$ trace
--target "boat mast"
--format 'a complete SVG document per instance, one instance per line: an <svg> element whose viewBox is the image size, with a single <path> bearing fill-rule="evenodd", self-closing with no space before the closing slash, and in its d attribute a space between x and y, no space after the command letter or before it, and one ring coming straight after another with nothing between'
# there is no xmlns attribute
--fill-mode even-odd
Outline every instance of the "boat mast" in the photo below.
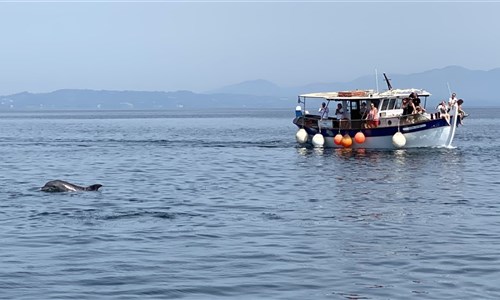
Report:
<svg viewBox="0 0 500 300"><path fill-rule="evenodd" d="M385 73L383 73L383 75L387 84L389 90L392 90L392 86L390 82L390 78L389 80Z"/></svg>

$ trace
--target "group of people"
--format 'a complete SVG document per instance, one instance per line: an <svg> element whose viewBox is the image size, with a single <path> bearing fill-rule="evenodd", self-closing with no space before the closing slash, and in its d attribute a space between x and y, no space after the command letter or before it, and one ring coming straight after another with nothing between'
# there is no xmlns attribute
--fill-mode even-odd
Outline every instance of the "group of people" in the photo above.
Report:
<svg viewBox="0 0 500 300"><path fill-rule="evenodd" d="M436 107L442 118L444 118L450 125L450 118L449 111L455 104L458 105L458 112L460 117L458 120L461 125L463 119L466 114L462 109L463 100L456 97L456 93L453 92L447 104L444 100ZM366 102L362 102L360 109L361 118L367 121L365 127L370 128L379 127L380 121L378 110L374 103L370 101L370 108L367 108ZM402 103L403 115L408 115L421 114L425 112L425 110L421 105L421 103L417 93L413 92L408 97L403 99ZM335 111L335 115L338 121L348 119L347 112L339 102ZM327 104L323 102L319 110L320 115L322 119L328 119L329 111Z"/></svg>
<svg viewBox="0 0 500 300"><path fill-rule="evenodd" d="M440 113L441 117L445 119L449 125L450 123L450 116L449 112L453 107L454 105L458 105L458 111L459 117L457 121L462 125L463 123L463 118L464 118L466 114L464 110L462 109L462 105L464 101L461 99L457 99L456 94L457 93L452 93L451 97L449 99L448 104L444 99L436 108L439 113Z"/></svg>
<svg viewBox="0 0 500 300"><path fill-rule="evenodd" d="M421 114L425 112L425 110L421 105L421 101L417 93L413 92L409 95L409 97L408 98L404 98L402 102L403 115Z"/></svg>
<svg viewBox="0 0 500 300"><path fill-rule="evenodd" d="M337 106L335 113L336 118L339 120L345 119L348 118L346 113L343 108L341 103L338 103ZM328 119L329 109L325 102L323 102L319 110L320 115L322 119Z"/></svg>
<svg viewBox="0 0 500 300"><path fill-rule="evenodd" d="M336 118L339 122L339 127L343 126L342 121L345 120L349 119L348 115L346 110L344 110L341 103L338 103L335 112L335 116ZM322 119L328 119L329 109L325 102L323 102L319 110Z"/></svg>
<svg viewBox="0 0 500 300"><path fill-rule="evenodd" d="M370 103L370 109L367 109L366 102L361 102L360 112L363 119L367 120L366 127L371 128L378 127L380 122L378 110L374 103ZM338 103L335 112L335 116L339 121L349 119L347 112L343 107L341 103ZM329 109L325 102L323 102L319 110L320 115L322 119L328 119Z"/></svg>

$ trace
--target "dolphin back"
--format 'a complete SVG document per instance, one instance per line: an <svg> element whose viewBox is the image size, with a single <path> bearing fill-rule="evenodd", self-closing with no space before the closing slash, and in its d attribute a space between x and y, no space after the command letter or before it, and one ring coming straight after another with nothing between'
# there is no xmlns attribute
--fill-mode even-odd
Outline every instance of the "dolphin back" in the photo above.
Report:
<svg viewBox="0 0 500 300"><path fill-rule="evenodd" d="M41 191L48 192L65 192L86 191L97 191L103 185L97 184L95 184L88 187L84 187L80 186L61 180L54 180L46 183L41 189Z"/></svg>

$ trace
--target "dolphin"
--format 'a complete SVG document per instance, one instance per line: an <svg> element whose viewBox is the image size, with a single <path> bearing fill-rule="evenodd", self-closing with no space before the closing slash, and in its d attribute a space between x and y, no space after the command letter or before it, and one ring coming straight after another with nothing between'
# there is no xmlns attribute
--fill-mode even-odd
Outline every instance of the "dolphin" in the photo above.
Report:
<svg viewBox="0 0 500 300"><path fill-rule="evenodd" d="M41 191L48 192L65 192L86 191L99 191L97 190L103 186L100 184L94 184L87 187L79 186L65 181L59 180L48 181L42 188L41 186Z"/></svg>

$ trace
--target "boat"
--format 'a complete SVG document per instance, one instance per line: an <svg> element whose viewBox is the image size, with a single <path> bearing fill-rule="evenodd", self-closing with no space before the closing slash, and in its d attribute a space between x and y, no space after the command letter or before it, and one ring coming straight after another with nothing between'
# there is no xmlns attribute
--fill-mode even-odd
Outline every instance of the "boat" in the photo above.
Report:
<svg viewBox="0 0 500 300"><path fill-rule="evenodd" d="M296 115L293 122L299 129L296 134L296 141L301 144L309 144L316 147L392 149L427 147L451 147L457 127L461 122L458 104L454 103L444 112L431 112L426 110L427 98L432 95L426 90L413 88L403 89L394 89L384 72L384 77L387 83L388 89L380 92L373 90L358 90L331 92L323 92L303 94L298 96L299 104L296 108ZM317 114L310 114L306 109L306 105L311 99L326 103L326 107L329 107L331 102L341 105L345 112L340 116L332 117L323 117ZM416 113L407 114L404 108L409 99L418 99L419 106L423 108ZM378 110L378 121L368 120L363 109L364 105L369 107L372 103Z"/></svg>

